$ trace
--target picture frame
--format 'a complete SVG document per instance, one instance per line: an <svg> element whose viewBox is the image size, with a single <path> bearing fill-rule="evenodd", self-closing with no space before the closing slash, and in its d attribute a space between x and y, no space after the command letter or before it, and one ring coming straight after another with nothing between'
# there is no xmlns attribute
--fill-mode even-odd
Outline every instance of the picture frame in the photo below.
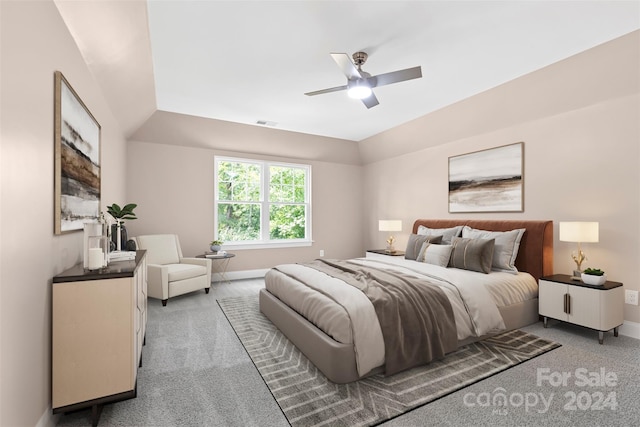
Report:
<svg viewBox="0 0 640 427"><path fill-rule="evenodd" d="M58 235L82 230L85 222L97 220L100 214L101 180L101 126L60 71L56 71L54 78L54 163L54 233Z"/></svg>
<svg viewBox="0 0 640 427"><path fill-rule="evenodd" d="M448 180L449 186L448 197L449 213L503 212L524 212L524 142L511 144L450 157L448 167Z"/></svg>

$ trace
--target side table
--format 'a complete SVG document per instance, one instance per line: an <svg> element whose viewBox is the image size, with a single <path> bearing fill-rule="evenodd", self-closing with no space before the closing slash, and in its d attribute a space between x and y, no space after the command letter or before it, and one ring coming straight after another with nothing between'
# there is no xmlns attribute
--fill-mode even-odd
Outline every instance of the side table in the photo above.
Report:
<svg viewBox="0 0 640 427"><path fill-rule="evenodd" d="M384 249L370 249L366 251L366 258L374 258L383 259L388 256L399 256L404 257L405 253L406 252L402 251L389 252Z"/></svg>
<svg viewBox="0 0 640 427"><path fill-rule="evenodd" d="M219 255L215 253L204 253L206 254L197 255L196 258L207 258L212 260L212 273L221 276L219 282L230 282L227 277L226 273L230 259L236 256L234 253L227 253Z"/></svg>
<svg viewBox="0 0 640 427"><path fill-rule="evenodd" d="M589 285L577 280L572 280L570 276L558 274L539 278L539 314L543 316L543 325L547 328L547 317L591 328L599 332L598 341L603 345L604 332L614 329L614 336L618 337L618 328L623 322L624 300L623 283L608 281L601 286Z"/></svg>

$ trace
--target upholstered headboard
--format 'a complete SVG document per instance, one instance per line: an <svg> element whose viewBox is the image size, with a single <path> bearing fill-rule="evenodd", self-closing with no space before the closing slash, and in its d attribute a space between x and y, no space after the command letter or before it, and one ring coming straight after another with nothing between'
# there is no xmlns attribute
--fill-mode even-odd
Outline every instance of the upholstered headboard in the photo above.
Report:
<svg viewBox="0 0 640 427"><path fill-rule="evenodd" d="M492 231L507 231L522 228L526 229L521 241L515 264L519 271L529 272L537 281L540 277L553 274L553 222L546 220L537 221L533 220L476 220L454 219L417 219L413 226L413 233L417 233L419 225L431 228L448 228L461 225L466 225L473 228Z"/></svg>

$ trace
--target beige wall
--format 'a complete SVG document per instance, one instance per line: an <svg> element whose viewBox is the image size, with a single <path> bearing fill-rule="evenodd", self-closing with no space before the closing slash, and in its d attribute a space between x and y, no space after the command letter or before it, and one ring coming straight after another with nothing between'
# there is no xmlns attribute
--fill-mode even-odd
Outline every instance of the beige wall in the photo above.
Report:
<svg viewBox="0 0 640 427"><path fill-rule="evenodd" d="M54 70L61 70L102 127L102 203L124 198L126 142L101 93L52 1L0 1L1 37L1 128L0 265L0 426L23 426L46 425L52 422L50 386L51 277L81 261L82 232L59 236L53 235L53 148Z"/></svg>
<svg viewBox="0 0 640 427"><path fill-rule="evenodd" d="M557 241L557 225L559 221L598 221L600 225L600 243L582 245L589 259L583 266L604 268L611 280L623 282L626 289L640 290L638 261L640 257L640 200L638 196L640 129L640 54L639 31L626 36L399 127L361 142L362 157L369 163L364 167L366 246L378 245L377 219L401 218L405 225L397 246L405 244L415 218L462 218L549 219L555 222L554 271L569 273L575 265L570 256L576 245ZM447 203L448 181L448 157L520 141L524 141L524 213L449 214ZM640 322L640 308L625 304L625 320ZM395 148L385 147L388 159L380 160L380 146L392 142Z"/></svg>
<svg viewBox="0 0 640 427"><path fill-rule="evenodd" d="M229 271L237 271L269 268L279 263L304 261L317 258L321 249L325 251L325 256L331 258L345 258L363 255L361 220L363 211L361 166L287 157L274 157L204 148L183 147L143 142L130 142L128 146L128 181L127 202L137 203L136 213L139 219L126 223L131 236L158 233L175 233L179 235L185 257L204 253L213 237L214 189L214 155L220 155L303 163L312 165L312 235L314 243L309 247L250 250L234 250L236 257L229 263ZM249 132L245 135L241 130L235 134L235 145L240 148L251 145L256 129L245 125ZM267 147L271 142L262 135L263 142ZM289 150L293 157L297 149L293 146ZM215 138L215 129L211 129L210 138ZM321 139L314 144L323 144Z"/></svg>

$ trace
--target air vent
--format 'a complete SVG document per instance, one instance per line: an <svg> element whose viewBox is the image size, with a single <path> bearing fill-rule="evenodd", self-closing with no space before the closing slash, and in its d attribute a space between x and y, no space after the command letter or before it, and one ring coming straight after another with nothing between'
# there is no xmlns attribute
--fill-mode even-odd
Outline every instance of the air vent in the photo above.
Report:
<svg viewBox="0 0 640 427"><path fill-rule="evenodd" d="M264 126L274 127L277 126L277 123L272 121L261 120L257 120L259 121L256 121L256 124Z"/></svg>

